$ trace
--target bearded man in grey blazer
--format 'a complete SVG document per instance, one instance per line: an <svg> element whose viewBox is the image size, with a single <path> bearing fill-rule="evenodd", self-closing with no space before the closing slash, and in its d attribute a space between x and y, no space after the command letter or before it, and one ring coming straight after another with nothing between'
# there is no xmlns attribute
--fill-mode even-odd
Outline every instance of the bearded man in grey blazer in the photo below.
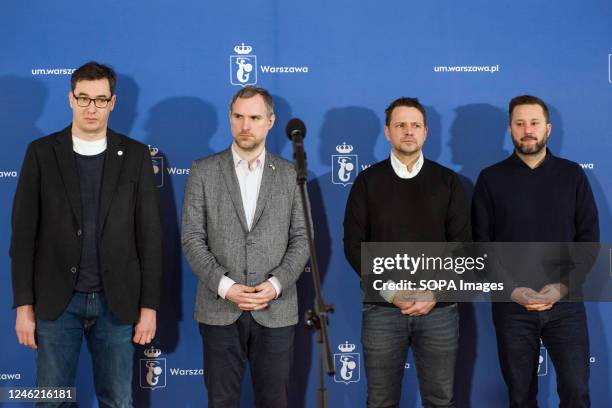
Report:
<svg viewBox="0 0 612 408"><path fill-rule="evenodd" d="M239 407L240 391L246 360L250 362L256 407L288 407L287 393L293 352L294 328L298 321L296 283L308 259L308 244L302 207L293 163L265 151L265 138L275 122L272 96L263 88L245 87L235 94L230 104L230 124L233 142L227 150L193 162L185 190L182 226L182 246L187 259L198 280L194 318L198 321L203 343L205 382L208 392L208 407Z"/></svg>

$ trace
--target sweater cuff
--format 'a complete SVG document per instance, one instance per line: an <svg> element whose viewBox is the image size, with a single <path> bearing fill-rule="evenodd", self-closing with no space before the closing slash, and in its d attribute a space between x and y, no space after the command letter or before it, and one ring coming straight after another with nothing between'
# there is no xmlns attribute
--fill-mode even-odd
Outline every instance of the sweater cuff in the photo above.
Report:
<svg viewBox="0 0 612 408"><path fill-rule="evenodd" d="M383 289L379 291L379 295L389 303L393 303L395 297L396 291L397 290L393 290ZM387 285L387 286L391 286L388 284L394 284L395 282L391 280L386 281Z"/></svg>

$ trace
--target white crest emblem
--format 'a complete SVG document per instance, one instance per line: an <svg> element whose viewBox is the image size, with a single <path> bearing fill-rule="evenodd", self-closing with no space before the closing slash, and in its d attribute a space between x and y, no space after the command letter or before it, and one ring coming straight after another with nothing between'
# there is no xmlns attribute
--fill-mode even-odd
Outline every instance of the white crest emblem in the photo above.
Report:
<svg viewBox="0 0 612 408"><path fill-rule="evenodd" d="M345 143L344 141L341 145L336 146L336 151L340 154L332 155L332 183L346 186L353 183L358 170L358 156L355 154L350 154L353 150L353 146Z"/></svg>
<svg viewBox="0 0 612 408"><path fill-rule="evenodd" d="M359 382L360 378L360 354L351 352L355 350L355 344L349 344L347 340L344 344L338 345L338 349L342 352L334 354L334 363L336 372L334 378L335 382L343 383L347 385L352 382Z"/></svg>
<svg viewBox="0 0 612 408"><path fill-rule="evenodd" d="M166 387L166 358L158 358L162 351L152 346L150 348L145 350L144 355L148 358L140 359L140 384L141 388L154 390L158 388L162 388Z"/></svg>
<svg viewBox="0 0 612 408"><path fill-rule="evenodd" d="M230 56L230 83L233 85L245 86L250 85L255 85L257 82L257 58L255 55L251 55L252 47L243 43L234 47L235 55Z"/></svg>

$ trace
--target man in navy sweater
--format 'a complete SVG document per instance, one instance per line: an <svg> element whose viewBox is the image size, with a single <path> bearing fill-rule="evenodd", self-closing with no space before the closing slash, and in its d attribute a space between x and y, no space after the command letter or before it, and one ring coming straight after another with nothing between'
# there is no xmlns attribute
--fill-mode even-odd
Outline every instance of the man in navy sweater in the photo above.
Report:
<svg viewBox="0 0 612 408"><path fill-rule="evenodd" d="M346 209L344 223L344 244L346 256L355 271L361 273L361 242L463 242L472 240L468 205L457 174L451 170L424 158L421 150L427 135L426 111L416 98L398 98L386 108L385 135L391 145L390 157L361 172L352 187ZM408 347L413 349L423 405L429 407L454 407L453 389L456 355L458 347L458 315L456 303L438 303L430 291L410 300L410 293L386 291L380 295L389 303L365 303L363 307L362 337L368 390L367 407L399 407L401 387Z"/></svg>
<svg viewBox="0 0 612 408"><path fill-rule="evenodd" d="M475 186L472 207L473 233L475 241L492 242L599 242L598 212L588 180L580 166L573 162L553 156L546 146L551 130L548 108L542 100L534 96L524 95L512 99L509 105L509 127L515 149L510 157L482 171ZM510 295L514 303L493 303L493 312L501 368L509 393L510 407L537 407L537 374L540 344L540 338L546 347L555 366L561 407L590 407L588 383L589 375L589 342L584 304L577 302L566 302L568 289L562 276L556 281L551 281L541 287L528 287L516 284ZM510 275L517 276L521 271L508 271Z"/></svg>

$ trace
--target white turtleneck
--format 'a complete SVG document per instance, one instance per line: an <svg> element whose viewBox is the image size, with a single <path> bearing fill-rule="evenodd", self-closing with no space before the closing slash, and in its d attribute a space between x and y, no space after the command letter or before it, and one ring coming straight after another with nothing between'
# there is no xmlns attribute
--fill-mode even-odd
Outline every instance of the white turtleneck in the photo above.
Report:
<svg viewBox="0 0 612 408"><path fill-rule="evenodd" d="M74 152L84 156L91 156L99 154L105 151L107 147L107 138L105 137L97 140L91 141L84 140L77 137L73 135L72 138L73 144L73 148Z"/></svg>

